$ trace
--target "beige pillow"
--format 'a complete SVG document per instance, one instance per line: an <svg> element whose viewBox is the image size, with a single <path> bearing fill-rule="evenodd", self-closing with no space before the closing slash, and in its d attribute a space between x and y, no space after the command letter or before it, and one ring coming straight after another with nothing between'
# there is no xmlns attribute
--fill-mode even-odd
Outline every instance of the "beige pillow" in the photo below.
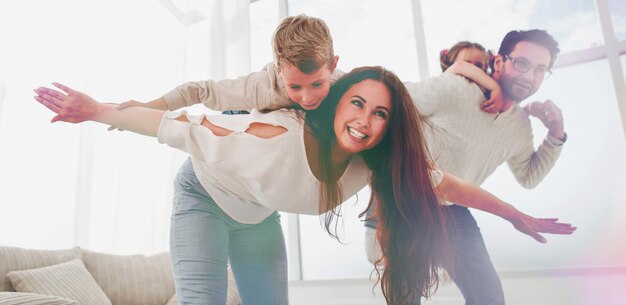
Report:
<svg viewBox="0 0 626 305"><path fill-rule="evenodd" d="M83 261L87 269L114 305L145 305L166 304L171 298L174 293L174 285L170 261L168 252L150 256L138 255L115 255L83 250Z"/></svg>
<svg viewBox="0 0 626 305"><path fill-rule="evenodd" d="M0 292L0 304L7 305L71 305L75 305L78 303L75 301L60 297L48 295L35 294L31 293L11 292Z"/></svg>
<svg viewBox="0 0 626 305"><path fill-rule="evenodd" d="M82 305L111 305L110 301L87 270L80 259L75 259L68 262L42 268L20 271L11 271L7 276L17 291L59 296L66 298L75 300Z"/></svg>
<svg viewBox="0 0 626 305"><path fill-rule="evenodd" d="M0 246L0 291L15 291L6 276L9 272L19 270L33 269L53 265L73 260L81 257L80 249L78 248L59 250L37 250L14 247Z"/></svg>

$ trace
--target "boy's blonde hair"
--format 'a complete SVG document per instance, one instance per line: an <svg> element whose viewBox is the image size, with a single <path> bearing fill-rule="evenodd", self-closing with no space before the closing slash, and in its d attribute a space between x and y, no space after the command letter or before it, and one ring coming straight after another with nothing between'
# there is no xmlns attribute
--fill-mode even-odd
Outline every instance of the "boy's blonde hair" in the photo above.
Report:
<svg viewBox="0 0 626 305"><path fill-rule="evenodd" d="M275 63L278 70L286 64L296 67L304 73L311 73L326 65L332 66L334 56L333 43L329 28L322 19L308 16L304 14L285 18L279 25L273 34L272 43Z"/></svg>

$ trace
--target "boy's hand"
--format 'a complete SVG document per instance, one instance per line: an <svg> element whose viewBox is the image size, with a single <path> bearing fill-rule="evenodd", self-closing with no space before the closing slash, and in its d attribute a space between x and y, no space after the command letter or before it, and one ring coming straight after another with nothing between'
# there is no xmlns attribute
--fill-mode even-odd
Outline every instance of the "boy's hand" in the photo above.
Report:
<svg viewBox="0 0 626 305"><path fill-rule="evenodd" d="M481 110L485 112L492 113L498 113L503 105L504 101L502 92L500 88L499 88L492 90L490 93L490 98L486 101L481 104Z"/></svg>

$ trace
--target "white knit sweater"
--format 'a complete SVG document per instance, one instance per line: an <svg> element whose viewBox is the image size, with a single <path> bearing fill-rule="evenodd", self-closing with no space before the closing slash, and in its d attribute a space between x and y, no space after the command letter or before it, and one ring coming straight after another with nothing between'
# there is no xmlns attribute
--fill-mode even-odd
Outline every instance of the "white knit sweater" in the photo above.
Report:
<svg viewBox="0 0 626 305"><path fill-rule="evenodd" d="M424 82L407 84L410 94L422 114L428 118L432 126L424 128L432 158L439 168L447 172L478 185L482 184L502 163L507 162L511 170L520 184L527 188L535 187L546 175L554 165L560 154L563 142L549 135L535 151L531 125L527 114L516 104L505 112L497 114L483 112L479 106L486 99L479 87L460 76L449 74L444 74Z"/></svg>

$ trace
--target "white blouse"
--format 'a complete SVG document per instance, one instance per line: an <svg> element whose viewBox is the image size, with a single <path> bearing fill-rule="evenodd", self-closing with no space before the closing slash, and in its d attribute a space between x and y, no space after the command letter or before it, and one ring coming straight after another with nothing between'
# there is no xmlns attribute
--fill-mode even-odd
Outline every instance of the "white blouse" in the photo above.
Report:
<svg viewBox="0 0 626 305"><path fill-rule="evenodd" d="M214 200L218 206L234 219L243 223L258 223L276 210L292 213L318 215L324 213L319 207L319 182L310 169L306 154L304 142L304 115L298 115L297 110L281 109L264 114L253 109L250 115L216 116L206 117L210 122L233 132L225 136L216 136L207 128L200 124L205 116L192 116L182 113L167 112L161 121L158 133L158 141L186 152L190 154L194 170L201 184ZM355 154L339 181L344 201L348 199L366 186L370 178L371 173L360 156ZM252 122L262 123L287 128L286 132L275 137L264 139L245 132ZM190 122L182 122L175 119L185 115Z"/></svg>

